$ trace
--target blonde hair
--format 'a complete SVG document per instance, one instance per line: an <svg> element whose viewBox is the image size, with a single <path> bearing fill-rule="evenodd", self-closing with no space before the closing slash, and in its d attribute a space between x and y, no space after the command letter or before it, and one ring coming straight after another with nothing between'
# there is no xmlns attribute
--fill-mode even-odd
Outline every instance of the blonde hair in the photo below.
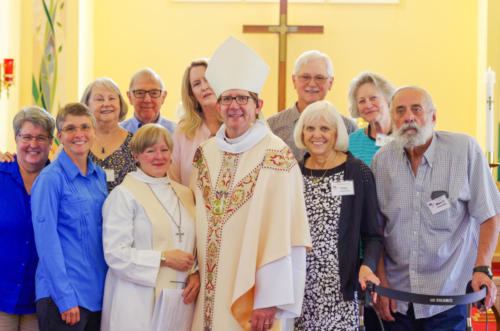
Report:
<svg viewBox="0 0 500 331"><path fill-rule="evenodd" d="M130 142L130 148L132 152L136 155L143 153L146 149L154 145L163 139L167 145L170 151L173 151L173 140L170 134L167 129L158 124L151 123L142 126L135 132Z"/></svg>
<svg viewBox="0 0 500 331"><path fill-rule="evenodd" d="M329 102L325 100L317 101L307 106L301 114L294 129L294 140L297 147L304 150L307 149L303 141L303 134L302 134L304 126L316 119L322 119L329 124L335 127L337 134L336 143L334 147L335 150L345 152L348 148L348 134L344 123L337 109Z"/></svg>
<svg viewBox="0 0 500 331"><path fill-rule="evenodd" d="M128 111L128 106L123 97L117 84L110 78L106 77L102 77L94 80L87 86L84 92L80 101L83 104L88 105L91 94L94 87L101 87L113 92L117 93L120 103L120 108L119 121L124 120L126 115Z"/></svg>

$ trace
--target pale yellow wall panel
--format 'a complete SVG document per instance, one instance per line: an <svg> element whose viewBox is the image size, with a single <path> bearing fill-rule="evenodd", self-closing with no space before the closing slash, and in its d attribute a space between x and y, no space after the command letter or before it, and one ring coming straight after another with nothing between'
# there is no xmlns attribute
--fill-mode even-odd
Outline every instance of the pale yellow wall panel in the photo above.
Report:
<svg viewBox="0 0 500 331"><path fill-rule="evenodd" d="M291 76L294 60L303 51L316 48L329 54L333 60L335 71L334 88L327 98L337 105L340 111L347 115L347 91L350 80L361 71L369 69L381 73L396 84L418 84L429 90L438 106L438 128L476 134L477 62L477 3L473 1L458 2L451 0L402 0L397 5L339 4L289 4L289 24L310 24L325 25L324 35L291 35L288 39L287 77ZM272 68L261 95L265 102L264 113L268 116L277 111L277 36L242 33L242 24L278 24L278 5L270 3L186 3L163 0L152 0L144 2L108 0L95 2L95 76L108 75L117 81L122 89L126 90L132 73L142 67L150 66L164 78L169 93L162 114L175 120L175 109L180 99L180 81L184 67L190 59L202 56L209 56L222 41L231 34L247 43L259 53ZM296 98L290 78L287 85L287 105L292 104Z"/></svg>

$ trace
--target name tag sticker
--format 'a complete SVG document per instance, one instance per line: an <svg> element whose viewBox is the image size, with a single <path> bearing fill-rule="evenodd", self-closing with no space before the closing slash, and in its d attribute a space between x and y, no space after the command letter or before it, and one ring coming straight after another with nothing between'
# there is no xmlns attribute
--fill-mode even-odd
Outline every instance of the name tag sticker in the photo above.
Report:
<svg viewBox="0 0 500 331"><path fill-rule="evenodd" d="M450 208L451 206L449 201L446 195L440 195L440 196L428 202L427 201L427 205L433 215L442 211Z"/></svg>
<svg viewBox="0 0 500 331"><path fill-rule="evenodd" d="M116 181L115 180L115 173L113 169L104 169L106 176L107 183L108 182Z"/></svg>
<svg viewBox="0 0 500 331"><path fill-rule="evenodd" d="M375 145L381 147L387 144L393 140L394 138L391 136L383 134L377 134L376 136L376 140Z"/></svg>
<svg viewBox="0 0 500 331"><path fill-rule="evenodd" d="M332 196L354 195L354 190L353 181L351 180L348 180L344 181L338 181L340 182L331 181L331 186Z"/></svg>

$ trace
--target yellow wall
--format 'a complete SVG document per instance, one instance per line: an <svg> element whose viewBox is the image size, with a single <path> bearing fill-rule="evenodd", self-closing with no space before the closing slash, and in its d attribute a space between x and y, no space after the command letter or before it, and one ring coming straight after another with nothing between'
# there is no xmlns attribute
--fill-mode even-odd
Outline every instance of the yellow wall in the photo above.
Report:
<svg viewBox="0 0 500 331"><path fill-rule="evenodd" d="M476 136L484 146L484 130L478 130L479 121L484 120L483 111L478 112L478 77L482 75L477 68L483 57L477 46L481 41L478 2L445 0L402 0L395 5L337 4L289 4L289 24L314 24L325 25L324 35L293 35L289 36L287 74L290 78L294 59L303 51L316 48L329 54L334 62L335 80L333 91L326 97L347 115L346 97L349 81L361 71L368 69L382 73L395 84L418 84L429 90L438 108L438 128L465 132ZM176 119L175 109L180 99L180 81L184 68L191 59L211 55L217 46L231 34L246 42L260 54L272 68L261 95L265 102L264 112L267 117L277 111L277 60L278 54L277 35L242 34L242 24L259 24L278 23L278 5L274 3L185 3L168 0L131 1L108 0L91 2L89 15L94 17L93 25L85 27L78 14L79 7L87 1L65 1L68 13L66 43L69 60L64 67L69 78L64 97L68 102L77 100L81 94L82 87L91 77L108 76L116 80L124 92L127 88L131 74L142 67L150 66L164 78L169 94L161 113L168 118ZM21 30L19 90L19 106L31 104L32 40L32 1L21 1ZM287 88L287 104L291 105L297 99L290 79ZM498 6L497 1L490 0L490 6ZM81 34L81 29L88 29L88 33ZM490 10L490 22L495 21ZM8 109L10 115L18 109ZM93 54L94 58L89 61L88 54Z"/></svg>
<svg viewBox="0 0 500 331"><path fill-rule="evenodd" d="M478 5L476 1L430 0L402 0L396 5L314 4L289 4L289 24L317 24L326 26L324 35L293 35L289 37L287 74L290 78L294 60L303 51L316 48L329 54L334 61L335 79L333 90L327 97L344 113L348 113L346 95L350 80L361 71L368 69L382 73L397 85L406 84L417 84L429 89L438 107L438 128L465 132L476 136L477 79ZM265 114L269 116L277 111L277 36L242 34L242 24L262 24L277 23L278 3L182 3L165 0L151 0L147 2L108 0L95 2L95 76L108 75L116 80L123 89L127 88L131 74L143 66L150 66L164 78L169 94L162 114L175 119L175 108L180 99L180 81L183 70L190 59L211 55L217 46L231 34L247 43L259 53L272 68L262 94ZM287 104L292 104L296 98L290 79L287 88Z"/></svg>

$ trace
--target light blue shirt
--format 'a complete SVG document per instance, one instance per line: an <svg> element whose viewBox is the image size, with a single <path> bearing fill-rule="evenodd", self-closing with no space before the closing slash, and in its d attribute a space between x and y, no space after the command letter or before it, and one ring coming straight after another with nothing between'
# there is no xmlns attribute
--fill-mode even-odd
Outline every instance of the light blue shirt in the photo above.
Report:
<svg viewBox="0 0 500 331"><path fill-rule="evenodd" d="M385 217L384 244L386 255L385 262L387 279L391 287L400 290L433 295L460 295L465 293L467 283L472 277L472 272L477 255L480 223L500 213L500 201L497 188L494 182L484 155L475 139L465 134L440 131L434 133L431 143L425 152L415 177L410 163L403 148L398 146L394 141L381 148L375 155L371 165L376 181L377 194L381 211ZM447 192L450 208L433 214L427 204L431 199L432 192ZM451 306L435 306L414 304L415 318L427 318L451 308ZM408 303L397 301L397 311L406 314L408 307Z"/></svg>
<svg viewBox="0 0 500 331"><path fill-rule="evenodd" d="M51 297L61 312L77 306L83 307L91 311L98 311L102 309L103 290L107 266L104 259L102 241L102 206L107 194L107 190L105 173L88 158L87 176L83 174L63 150L57 159L44 169L33 183L31 201L32 219L39 262L36 273L36 299Z"/></svg>
<svg viewBox="0 0 500 331"><path fill-rule="evenodd" d="M349 139L348 150L357 158L362 160L366 165L370 166L371 161L376 152L381 148L376 145L376 141L372 138L366 135L364 127L361 129L357 130L349 135Z"/></svg>
<svg viewBox="0 0 500 331"><path fill-rule="evenodd" d="M141 123L134 115L133 117L127 120L120 123L120 126L128 131L132 133L134 133L145 123ZM160 115L155 123L159 124L165 128L173 135L173 134L175 130L176 126L175 122L168 120Z"/></svg>

